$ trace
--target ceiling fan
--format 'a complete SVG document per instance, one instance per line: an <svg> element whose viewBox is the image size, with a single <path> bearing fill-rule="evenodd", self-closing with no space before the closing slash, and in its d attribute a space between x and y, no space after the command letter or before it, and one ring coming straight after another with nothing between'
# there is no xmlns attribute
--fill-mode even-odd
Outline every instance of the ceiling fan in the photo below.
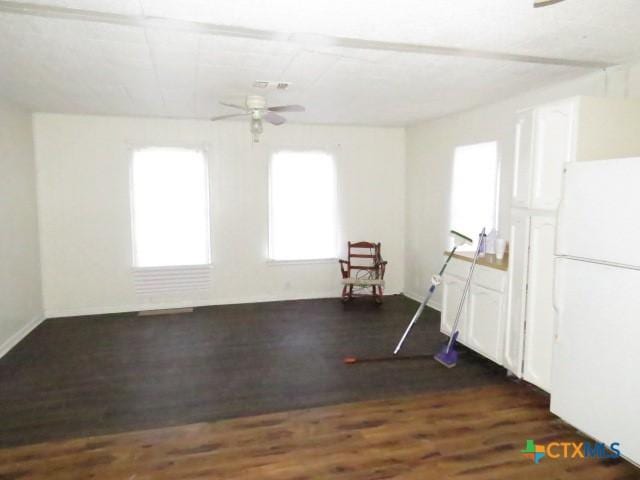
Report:
<svg viewBox="0 0 640 480"><path fill-rule="evenodd" d="M548 6L562 1L564 0L534 0L534 8L536 8Z"/></svg>
<svg viewBox="0 0 640 480"><path fill-rule="evenodd" d="M212 117L210 121L214 121L242 116L251 116L250 129L254 142L259 142L259 137L263 130L262 120L277 126L286 122L286 118L280 115L276 112L304 112L305 108L300 105L287 105L268 107L267 106L265 97L258 95L248 95L245 100L245 106L223 102L218 102L222 105L242 110L242 113L236 113Z"/></svg>

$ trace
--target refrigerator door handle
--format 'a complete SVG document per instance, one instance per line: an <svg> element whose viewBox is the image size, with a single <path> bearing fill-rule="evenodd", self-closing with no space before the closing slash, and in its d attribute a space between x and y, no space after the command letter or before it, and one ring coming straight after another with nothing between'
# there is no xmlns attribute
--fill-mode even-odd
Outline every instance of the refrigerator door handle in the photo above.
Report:
<svg viewBox="0 0 640 480"><path fill-rule="evenodd" d="M562 255L563 253L564 243L562 237L562 232L564 224L564 213L566 200L566 196L562 193L556 212L555 244L554 249L556 255ZM562 190L564 193L567 174L567 166L565 165L563 169L562 178Z"/></svg>
<svg viewBox="0 0 640 480"><path fill-rule="evenodd" d="M561 311L562 311L560 303L562 301L561 282L561 273L562 269L561 266L563 262L561 258L557 257L554 260L554 278L552 292L552 304L554 312L554 342L559 341L560 335L560 323Z"/></svg>

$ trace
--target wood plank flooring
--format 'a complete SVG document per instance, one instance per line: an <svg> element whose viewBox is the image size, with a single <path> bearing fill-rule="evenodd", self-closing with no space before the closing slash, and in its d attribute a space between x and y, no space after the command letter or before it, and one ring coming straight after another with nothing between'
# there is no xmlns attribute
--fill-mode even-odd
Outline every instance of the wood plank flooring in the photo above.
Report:
<svg viewBox="0 0 640 480"><path fill-rule="evenodd" d="M370 480L395 479L417 480L446 479L502 480L555 479L621 480L640 479L640 471L622 460L544 459L537 465L520 453L528 437L539 442L584 440L574 431L548 412L548 398L521 384L510 383L445 392L427 393L382 400L360 402L167 428L37 444L0 450L0 479L31 479L66 480L95 478L103 480L252 479L302 480L329 479Z"/></svg>
<svg viewBox="0 0 640 480"><path fill-rule="evenodd" d="M506 383L505 371L489 361L468 352L451 372L430 359L422 360L344 366L341 359L347 355L370 356L389 355L419 304L402 296L391 296L381 307L364 298L344 306L338 299L312 300L206 307L189 314L139 317L134 313L47 320L0 361L0 447L185 424L431 391ZM414 329L403 354L435 353L445 339L439 332L439 313L428 309Z"/></svg>

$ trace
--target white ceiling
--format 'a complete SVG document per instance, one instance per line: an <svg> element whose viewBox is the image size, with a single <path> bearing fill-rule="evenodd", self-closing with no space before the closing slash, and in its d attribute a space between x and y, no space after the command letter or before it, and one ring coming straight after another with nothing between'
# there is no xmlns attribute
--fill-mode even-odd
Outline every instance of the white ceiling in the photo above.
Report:
<svg viewBox="0 0 640 480"><path fill-rule="evenodd" d="M400 125L473 107L542 85L592 71L582 67L504 60L409 52L411 45L386 49L383 43L368 49L330 46L335 37L382 42L451 47L560 59L618 64L640 56L640 35L636 32L640 17L640 0L570 0L540 9L532 9L532 0L364 0L349 1L238 0L30 0L34 4L118 14L117 21L107 24L97 13L83 12L83 20L59 18L55 10L31 10L32 15L8 13L3 6L19 3L15 0L0 2L0 94L37 111L202 118L232 112L216 104L220 100L237 100L251 91L254 79L293 81L289 91L269 94L270 103L300 103L307 106L307 113L288 115L293 122ZM123 25L127 16L168 18L213 24L217 33L223 25L232 27L229 36L168 28L168 22ZM244 39L240 27L283 33L277 40Z"/></svg>

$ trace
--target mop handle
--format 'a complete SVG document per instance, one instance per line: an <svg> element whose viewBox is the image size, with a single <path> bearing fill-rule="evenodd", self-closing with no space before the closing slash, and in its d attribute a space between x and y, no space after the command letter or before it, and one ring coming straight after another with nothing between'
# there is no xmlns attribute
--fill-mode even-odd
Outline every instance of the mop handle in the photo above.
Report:
<svg viewBox="0 0 640 480"><path fill-rule="evenodd" d="M469 274L467 278L455 319L454 324L451 331L451 335L447 345L446 350L448 353L455 339L458 325L464 304L470 285L473 273L476 265L480 250L484 241L485 228L483 228L480 234L478 246L475 252Z"/></svg>
<svg viewBox="0 0 640 480"><path fill-rule="evenodd" d="M425 298L414 315L397 345L393 353L395 355L399 352L406 338L414 325L422 313L425 307L429 301L435 291L436 285L432 279L432 283ZM454 254L456 250L457 246L454 246L452 250L449 254L441 268L439 272L438 276L442 276L450 260Z"/></svg>
<svg viewBox="0 0 640 480"><path fill-rule="evenodd" d="M454 246L446 259L438 275L441 276L442 276L450 260L453 256L454 255L457 248L458 247L454 245Z"/></svg>

